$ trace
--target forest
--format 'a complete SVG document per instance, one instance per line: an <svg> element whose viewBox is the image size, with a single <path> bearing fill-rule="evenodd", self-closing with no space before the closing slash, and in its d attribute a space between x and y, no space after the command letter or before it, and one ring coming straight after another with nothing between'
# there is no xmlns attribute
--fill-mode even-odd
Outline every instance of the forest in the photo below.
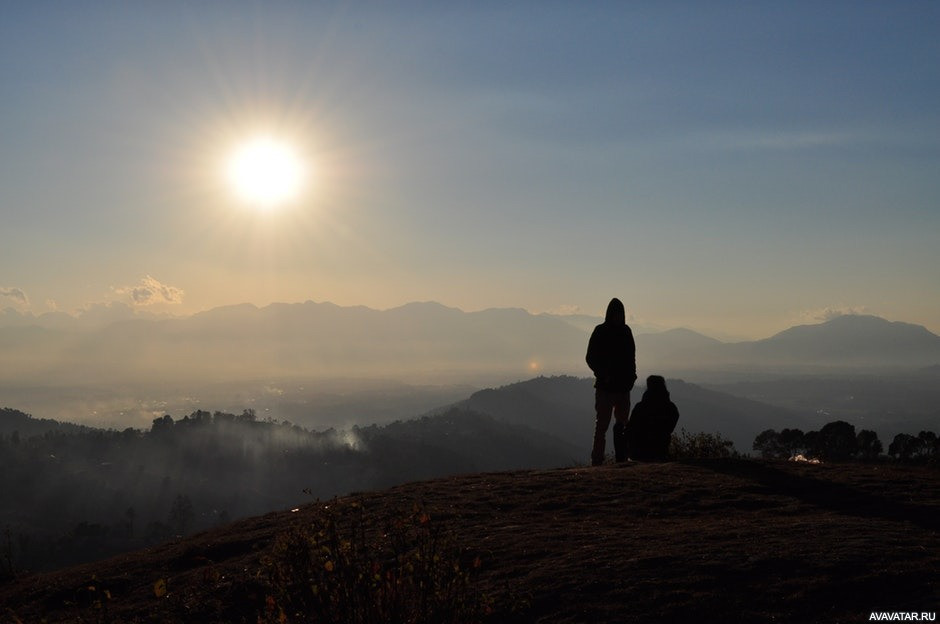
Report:
<svg viewBox="0 0 940 624"><path fill-rule="evenodd" d="M251 409L239 413L197 411L177 420L168 415L155 419L150 430L105 430L34 419L18 410L0 409L0 570L56 568L154 544L236 519L354 492L386 488L399 483L452 474L525 468L549 468L572 462L566 445L551 436L458 408L436 416L347 430L310 431L291 423L259 420Z"/></svg>

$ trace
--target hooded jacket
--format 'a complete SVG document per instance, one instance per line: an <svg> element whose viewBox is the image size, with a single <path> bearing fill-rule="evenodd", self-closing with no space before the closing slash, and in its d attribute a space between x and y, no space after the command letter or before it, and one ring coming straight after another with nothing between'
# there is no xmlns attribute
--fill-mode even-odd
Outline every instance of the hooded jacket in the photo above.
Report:
<svg viewBox="0 0 940 624"><path fill-rule="evenodd" d="M636 404L626 426L626 433L629 455L633 459L643 461L663 461L667 459L670 439L679 419L679 413L676 405L672 402L663 377L656 375L652 375L647 378L647 388L640 402Z"/></svg>
<svg viewBox="0 0 940 624"><path fill-rule="evenodd" d="M586 358L587 364L595 376L595 388L608 391L625 392L632 390L636 377L636 367L635 342L631 329L625 322L625 311L622 302L614 297L609 303L605 316L605 322L595 327L590 338Z"/></svg>

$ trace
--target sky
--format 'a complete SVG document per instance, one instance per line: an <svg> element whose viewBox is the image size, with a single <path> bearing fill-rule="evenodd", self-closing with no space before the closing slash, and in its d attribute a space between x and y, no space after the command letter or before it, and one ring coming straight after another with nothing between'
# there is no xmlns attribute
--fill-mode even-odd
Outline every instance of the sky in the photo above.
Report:
<svg viewBox="0 0 940 624"><path fill-rule="evenodd" d="M940 4L933 2L338 2L0 2L0 307L36 315L56 311L80 314L121 303L143 312L183 315L227 304L317 301L385 309L428 299L469 311L495 307L601 315L611 296L623 299L631 322L659 328L686 327L719 337L764 338L795 324L818 322L842 313L872 314L940 329ZM275 137L289 146L305 172L299 194L280 205L260 207L235 193L224 167L238 147L257 135Z"/></svg>

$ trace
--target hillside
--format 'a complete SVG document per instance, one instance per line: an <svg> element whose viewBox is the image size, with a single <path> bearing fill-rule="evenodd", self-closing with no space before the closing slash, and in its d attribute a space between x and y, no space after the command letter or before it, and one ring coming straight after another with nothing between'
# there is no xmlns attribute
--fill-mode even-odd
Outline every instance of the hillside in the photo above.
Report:
<svg viewBox="0 0 940 624"><path fill-rule="evenodd" d="M935 612L940 595L940 472L923 468L863 464L819 465L749 461L704 461L687 463L641 464L476 474L414 483L244 520L184 539L103 561L56 572L21 578L0 588L3 623L83 621L138 622L254 622L264 613L271 594L264 571L275 537L295 525L307 525L327 507L336 515L361 505L366 526L379 527L420 502L434 524L481 563L470 590L491 597L494 611L485 621L558 623L593 622L771 622L868 622L871 612Z"/></svg>
<svg viewBox="0 0 940 624"><path fill-rule="evenodd" d="M497 388L478 391L457 405L467 409L488 414L505 421L541 430L581 447L581 458L587 458L594 417L594 399L593 378L555 377L542 377ZM766 428L811 427L810 412L786 409L708 389L681 380L669 379L667 383L672 399L680 410L679 428L692 432L721 433L724 438L732 440L739 452L749 453L755 436ZM640 379L630 396L634 405L643 395L645 380Z"/></svg>
<svg viewBox="0 0 940 624"><path fill-rule="evenodd" d="M61 422L51 419L38 419L13 408L1 407L0 412L0 436L16 432L18 436L25 437L36 435L41 435L47 432L66 433L74 433L92 430L87 427L70 423Z"/></svg>

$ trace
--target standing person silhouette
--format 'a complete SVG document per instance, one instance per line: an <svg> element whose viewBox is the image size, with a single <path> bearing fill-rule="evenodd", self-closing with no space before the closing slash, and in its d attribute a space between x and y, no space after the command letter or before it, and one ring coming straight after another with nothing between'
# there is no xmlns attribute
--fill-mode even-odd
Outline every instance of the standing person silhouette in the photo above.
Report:
<svg viewBox="0 0 940 624"><path fill-rule="evenodd" d="M603 464L606 447L606 432L613 416L616 420L613 430L615 456L617 461L627 461L626 426L630 412L630 393L636 379L636 366L635 343L632 331L625 321L625 310L621 301L614 297L608 305L603 323L595 327L589 341L586 357L586 362L595 375L595 401L596 419L591 459L594 466Z"/></svg>

